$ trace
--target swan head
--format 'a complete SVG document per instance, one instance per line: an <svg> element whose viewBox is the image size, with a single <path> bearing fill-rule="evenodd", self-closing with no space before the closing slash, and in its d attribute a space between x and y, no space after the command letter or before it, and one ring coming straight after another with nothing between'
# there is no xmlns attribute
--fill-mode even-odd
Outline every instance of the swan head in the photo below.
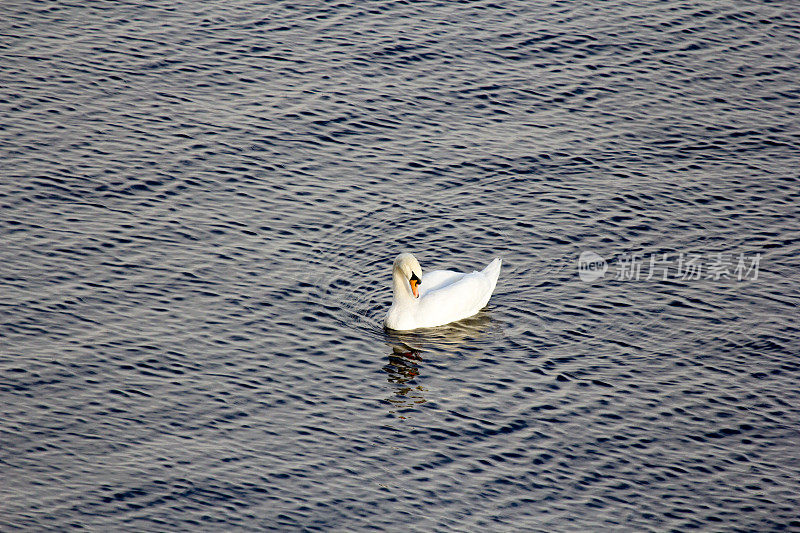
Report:
<svg viewBox="0 0 800 533"><path fill-rule="evenodd" d="M405 252L398 255L394 262L393 271L393 276L402 276L415 298L419 298L419 291L418 287L422 282L422 270L419 263L412 253Z"/></svg>

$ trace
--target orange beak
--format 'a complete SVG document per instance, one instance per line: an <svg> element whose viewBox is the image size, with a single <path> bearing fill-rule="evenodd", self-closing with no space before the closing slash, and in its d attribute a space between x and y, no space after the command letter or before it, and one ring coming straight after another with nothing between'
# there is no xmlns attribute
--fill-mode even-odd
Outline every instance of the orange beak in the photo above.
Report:
<svg viewBox="0 0 800 533"><path fill-rule="evenodd" d="M421 283L421 279L412 271L411 275L409 279L409 283L413 294L415 298L419 298L419 292L418 287Z"/></svg>

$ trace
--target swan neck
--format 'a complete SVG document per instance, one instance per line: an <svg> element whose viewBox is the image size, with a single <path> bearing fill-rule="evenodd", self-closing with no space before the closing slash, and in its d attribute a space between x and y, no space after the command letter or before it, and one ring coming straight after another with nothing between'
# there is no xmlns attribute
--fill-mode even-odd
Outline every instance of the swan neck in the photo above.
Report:
<svg viewBox="0 0 800 533"><path fill-rule="evenodd" d="M399 270L393 270L393 292L395 301L406 303L410 303L414 301L414 299L409 286L405 279L404 275Z"/></svg>

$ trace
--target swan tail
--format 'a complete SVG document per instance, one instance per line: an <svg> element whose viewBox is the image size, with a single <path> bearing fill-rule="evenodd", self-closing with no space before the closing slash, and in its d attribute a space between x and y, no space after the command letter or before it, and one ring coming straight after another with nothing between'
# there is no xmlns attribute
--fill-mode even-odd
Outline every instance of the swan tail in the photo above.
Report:
<svg viewBox="0 0 800 533"><path fill-rule="evenodd" d="M502 261L498 256L489 263L489 265L482 271L486 275L490 282L489 297L493 293L500 273Z"/></svg>

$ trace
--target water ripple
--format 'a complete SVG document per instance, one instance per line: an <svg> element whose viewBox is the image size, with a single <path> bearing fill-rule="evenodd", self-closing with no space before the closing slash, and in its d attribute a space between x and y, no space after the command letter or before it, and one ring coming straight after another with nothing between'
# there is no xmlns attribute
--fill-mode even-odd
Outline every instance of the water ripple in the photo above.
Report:
<svg viewBox="0 0 800 533"><path fill-rule="evenodd" d="M476 1L321 5L241 0L225 3L13 4L1 16L0 179L0 338L1 529L199 530L394 530L401 523L419 531L708 530L797 530L798 497L798 260L800 249L798 174L798 14L786 3L638 2L591 4ZM496 254L504 258L502 277L490 305L469 321L400 335L383 331L392 259L402 248L415 250L425 269L481 267ZM647 258L689 254L761 255L759 279L621 279L618 258L636 252ZM605 278L587 284L576 275L577 257L591 249L610 262Z"/></svg>

